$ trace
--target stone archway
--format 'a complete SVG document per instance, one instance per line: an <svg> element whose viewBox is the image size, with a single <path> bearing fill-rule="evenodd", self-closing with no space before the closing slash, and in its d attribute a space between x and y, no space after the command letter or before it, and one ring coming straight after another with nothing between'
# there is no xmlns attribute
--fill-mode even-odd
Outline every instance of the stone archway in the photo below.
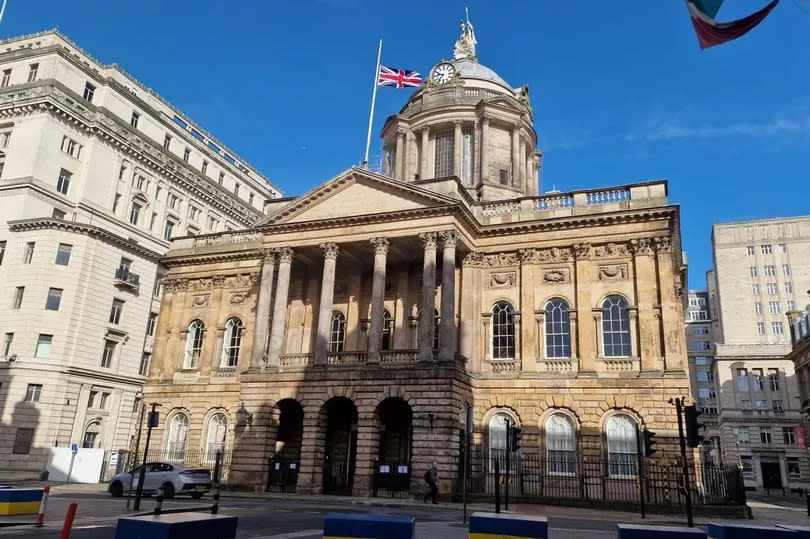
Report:
<svg viewBox="0 0 810 539"><path fill-rule="evenodd" d="M276 406L279 411L279 420L273 456L270 460L270 467L268 475L267 492L285 492L294 493L297 483L300 466L301 447L303 430L303 421L304 413L303 408L297 400L290 398L279 400Z"/></svg>
<svg viewBox="0 0 810 539"><path fill-rule="evenodd" d="M323 475L323 492L327 494L337 494L352 495L357 449L357 431L358 413L353 401L345 397L333 397L324 404L322 417L325 417L326 434L324 448Z"/></svg>
<svg viewBox="0 0 810 539"><path fill-rule="evenodd" d="M380 402L375 411L375 422L378 428L379 436L379 444L374 475L374 494L378 496L393 496L402 495L406 496L410 485L411 473L412 429L412 409L404 399L397 397L389 397Z"/></svg>

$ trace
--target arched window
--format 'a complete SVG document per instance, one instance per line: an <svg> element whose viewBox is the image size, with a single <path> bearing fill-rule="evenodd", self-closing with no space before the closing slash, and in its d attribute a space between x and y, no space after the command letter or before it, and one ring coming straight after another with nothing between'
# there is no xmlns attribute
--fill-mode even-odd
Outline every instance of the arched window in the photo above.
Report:
<svg viewBox="0 0 810 539"><path fill-rule="evenodd" d="M622 297L617 295L613 295L606 298L602 305L602 323L604 350L604 357L628 357L632 356L628 302Z"/></svg>
<svg viewBox="0 0 810 539"><path fill-rule="evenodd" d="M613 476L636 476L637 460L637 454L636 423L629 415L619 414L609 418L605 425L605 433L608 457L609 474Z"/></svg>
<svg viewBox="0 0 810 539"><path fill-rule="evenodd" d="M99 422L94 422L87 426L82 443L82 448L93 448L97 447L97 443L99 442L100 428Z"/></svg>
<svg viewBox="0 0 810 539"><path fill-rule="evenodd" d="M574 424L571 418L562 413L555 413L548 418L545 423L546 445L549 473L566 474L576 474L576 440Z"/></svg>
<svg viewBox="0 0 810 539"><path fill-rule="evenodd" d="M185 457L185 453L188 434L188 419L187 415L181 412L174 415L169 422L166 438L166 451L168 459L181 460Z"/></svg>
<svg viewBox="0 0 810 539"><path fill-rule="evenodd" d="M239 354L241 345L242 331L243 327L240 319L234 317L229 319L226 323L224 332L220 366L223 367L236 367L238 362Z"/></svg>
<svg viewBox="0 0 810 539"><path fill-rule="evenodd" d="M183 366L184 369L194 369L199 367L203 344L205 328L203 322L199 320L194 320L189 324L186 338L186 342Z"/></svg>
<svg viewBox="0 0 810 539"><path fill-rule="evenodd" d="M224 414L219 412L212 415L209 419L207 427L206 442L205 449L206 459L214 460L218 451L224 452L227 432L227 420Z"/></svg>
<svg viewBox="0 0 810 539"><path fill-rule="evenodd" d="M513 359L515 356L515 332L514 307L508 302L502 301L495 304L492 308L492 359Z"/></svg>
<svg viewBox="0 0 810 539"><path fill-rule="evenodd" d="M545 314L546 358L567 358L571 357L570 313L568 303L561 299L552 299L546 305Z"/></svg>
<svg viewBox="0 0 810 539"><path fill-rule="evenodd" d="M346 321L345 316L341 311L335 310L332 313L330 331L329 352L335 353L343 351L345 340L345 331Z"/></svg>
<svg viewBox="0 0 810 539"><path fill-rule="evenodd" d="M500 412L491 417L488 424L488 437L490 457L502 457L506 454L507 442L507 434L506 421L508 420L510 424L514 423L510 415Z"/></svg>
<svg viewBox="0 0 810 539"><path fill-rule="evenodd" d="M383 350L389 350L392 348L393 326L393 320L391 315L389 311L385 308L383 315L382 345L381 348Z"/></svg>

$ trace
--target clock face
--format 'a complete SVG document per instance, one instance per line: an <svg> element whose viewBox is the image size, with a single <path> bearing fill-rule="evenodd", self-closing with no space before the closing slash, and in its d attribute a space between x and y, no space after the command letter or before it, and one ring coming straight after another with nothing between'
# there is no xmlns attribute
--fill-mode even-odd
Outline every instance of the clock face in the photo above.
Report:
<svg viewBox="0 0 810 539"><path fill-rule="evenodd" d="M448 83L455 73L455 68L452 64L448 63L442 63L437 65L432 74L432 79L435 83L440 84Z"/></svg>

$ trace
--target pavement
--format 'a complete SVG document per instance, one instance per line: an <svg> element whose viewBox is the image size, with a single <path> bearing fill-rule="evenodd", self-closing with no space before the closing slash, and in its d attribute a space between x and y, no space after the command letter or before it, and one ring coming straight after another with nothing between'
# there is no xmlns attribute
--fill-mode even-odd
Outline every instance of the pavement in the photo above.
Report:
<svg viewBox="0 0 810 539"><path fill-rule="evenodd" d="M263 539L320 539L324 517L331 513L390 514L416 517L416 538L467 538L461 503L424 504L419 500L329 496L306 496L264 493L224 492L220 504L220 513L239 517L238 538ZM113 498L106 493L106 485L70 485L52 485L44 529L37 529L30 525L0 528L0 536L58 537L68 505L72 502L79 504L71 538L112 538L118 518L133 515L126 498ZM551 539L605 539L615 537L616 523L647 523L653 525L685 525L685 515L649 515L642 521L637 513L558 506L511 504L509 512L548 517ZM695 517L695 525L704 528L709 521L717 521L760 524L787 524L810 525L804 500L796 496L775 496L751 495L749 503L755 520L742 520ZM211 505L211 496L198 501L180 497L164 502L164 509L192 508ZM493 510L492 504L469 504L468 513ZM144 498L140 512L151 511L155 503L154 498ZM0 519L33 522L35 516L19 516ZM45 483L28 483L24 486L41 486Z"/></svg>

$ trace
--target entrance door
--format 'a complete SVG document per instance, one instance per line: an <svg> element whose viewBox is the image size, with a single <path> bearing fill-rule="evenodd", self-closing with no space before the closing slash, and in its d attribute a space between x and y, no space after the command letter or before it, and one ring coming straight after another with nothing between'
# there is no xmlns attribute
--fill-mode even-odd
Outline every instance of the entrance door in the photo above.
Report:
<svg viewBox="0 0 810 539"><path fill-rule="evenodd" d="M335 397L326 402L327 419L323 474L323 492L327 494L334 494L351 495L355 468L357 441L357 411L352 401L343 397Z"/></svg>
<svg viewBox="0 0 810 539"><path fill-rule="evenodd" d="M778 462L761 462L761 468L763 480L763 485L764 489L782 489L782 482L780 466Z"/></svg>

